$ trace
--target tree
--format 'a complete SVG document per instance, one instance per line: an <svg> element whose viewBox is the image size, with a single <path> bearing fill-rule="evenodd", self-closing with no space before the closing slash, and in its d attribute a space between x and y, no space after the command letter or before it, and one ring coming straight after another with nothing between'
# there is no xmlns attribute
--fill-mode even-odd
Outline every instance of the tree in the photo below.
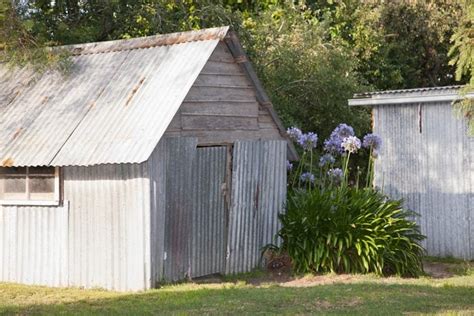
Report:
<svg viewBox="0 0 474 316"><path fill-rule="evenodd" d="M464 1L464 14L458 27L451 39L453 45L448 53L452 58L449 63L456 66L456 80L461 81L467 77L467 83L460 93L465 94L474 91L474 2ZM471 135L474 135L474 99L464 98L462 101L455 103L455 107L459 113L468 119L469 130Z"/></svg>
<svg viewBox="0 0 474 316"><path fill-rule="evenodd" d="M369 128L367 111L347 108L347 99L360 90L408 88L451 84L455 83L453 65L448 64L449 39L459 23L460 6L440 0L420 1L391 1L385 2L349 0L267 0L259 1L237 0L111 0L107 1L77 0L56 0L14 1L0 0L0 44L4 48L0 53L1 60L20 65L31 63L45 67L53 62L66 61L43 47L136 37L217 26L230 25L238 32L273 102L287 125L296 124L305 129L317 130L325 137L338 122L345 121L362 130Z"/></svg>
<svg viewBox="0 0 474 316"><path fill-rule="evenodd" d="M352 58L350 51L334 42L325 40L327 30L307 6L287 3L282 5L277 5L245 22L250 33L250 41L246 44L265 86L269 92L272 100L286 125L295 125L305 130L318 132L321 140L328 136L334 127L342 122L353 125L361 134L369 129L369 116L366 109L358 108L348 108L347 99L352 97L355 92L366 89L360 85L360 79L355 71L358 62Z"/></svg>
<svg viewBox="0 0 474 316"><path fill-rule="evenodd" d="M34 35L31 30L34 24L32 20L23 19L19 13L19 8L16 6L14 1L4 0L0 0L0 63L7 63L13 66L24 66L28 64L33 66L36 70L40 72L51 68L55 68L61 70L65 70L69 64L65 53L57 52L47 48L47 44L39 37Z"/></svg>
<svg viewBox="0 0 474 316"><path fill-rule="evenodd" d="M332 0L319 0L317 4L313 4L328 25L331 37L340 40L341 44L352 50L359 63L357 70L366 82L378 90L448 85L455 83L454 76L454 68L450 65L447 55L450 45L449 40L454 28L458 25L461 9L459 4L439 0L423 1L395 1L379 2L346 0L342 1ZM325 2L333 5L320 5Z"/></svg>

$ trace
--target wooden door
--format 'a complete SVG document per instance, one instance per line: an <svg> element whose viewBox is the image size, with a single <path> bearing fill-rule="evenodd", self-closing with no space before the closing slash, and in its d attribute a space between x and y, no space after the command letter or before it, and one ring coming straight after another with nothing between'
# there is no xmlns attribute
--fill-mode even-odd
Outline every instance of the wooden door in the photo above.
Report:
<svg viewBox="0 0 474 316"><path fill-rule="evenodd" d="M198 147L193 170L193 183L192 200L192 221L191 260L191 277L197 277L220 273L223 273L225 268L225 261L227 237L226 221L227 221L225 197L226 189L227 146L217 146L215 147Z"/></svg>

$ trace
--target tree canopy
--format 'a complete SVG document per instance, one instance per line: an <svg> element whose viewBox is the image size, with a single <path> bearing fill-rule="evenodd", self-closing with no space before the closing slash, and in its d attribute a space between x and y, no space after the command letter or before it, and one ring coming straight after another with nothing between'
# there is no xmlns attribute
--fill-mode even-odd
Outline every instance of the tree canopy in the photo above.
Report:
<svg viewBox="0 0 474 316"><path fill-rule="evenodd" d="M62 68L66 59L43 48L51 46L118 39L226 25L237 31L276 107L286 125L297 125L304 129L319 131L322 140L340 121L351 124L362 133L370 128L368 110L347 108L347 101L354 93L364 90L408 88L468 83L472 75L472 5L440 0L420 1L389 1L385 2L349 0L265 0L261 1L239 0L133 0L111 0L105 1L83 0L37 0L23 1L0 0L0 61L23 65L57 65ZM451 47L451 64L447 54Z"/></svg>

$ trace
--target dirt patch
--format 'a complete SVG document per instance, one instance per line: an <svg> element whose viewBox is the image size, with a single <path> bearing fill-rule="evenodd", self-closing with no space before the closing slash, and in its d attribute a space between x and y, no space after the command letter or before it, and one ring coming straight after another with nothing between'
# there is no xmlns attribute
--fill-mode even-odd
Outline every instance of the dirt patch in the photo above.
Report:
<svg viewBox="0 0 474 316"><path fill-rule="evenodd" d="M328 274L316 275L296 276L292 274L288 263L283 260L283 264L275 259L272 266L267 266L267 271L254 274L244 275L235 279L216 275L195 279L192 282L199 284L216 284L228 282L243 282L250 285L257 286L261 286L273 284L283 287L310 287L320 285L341 284L345 284L357 282L361 282L367 279L371 279L371 276L346 274ZM463 275L463 271L469 269L472 265L468 266L463 264L428 261L424 263L424 269L427 275L435 279L439 279L450 278L459 275ZM391 282L392 278L389 277L380 279L382 283Z"/></svg>
<svg viewBox="0 0 474 316"><path fill-rule="evenodd" d="M457 266L456 264L441 263L435 262L424 262L424 267L425 273L434 278L448 278L454 276L455 274L454 272Z"/></svg>
<svg viewBox="0 0 474 316"><path fill-rule="evenodd" d="M323 285L339 283L349 283L353 281L356 277L352 275L346 274L339 275L320 275L308 276L300 278L294 278L290 280L280 284L280 286L287 287L309 287L317 285Z"/></svg>

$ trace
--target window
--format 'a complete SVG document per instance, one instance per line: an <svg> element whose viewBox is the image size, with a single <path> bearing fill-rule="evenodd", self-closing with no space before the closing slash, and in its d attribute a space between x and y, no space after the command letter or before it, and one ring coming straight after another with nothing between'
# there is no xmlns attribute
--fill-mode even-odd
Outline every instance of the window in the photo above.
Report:
<svg viewBox="0 0 474 316"><path fill-rule="evenodd" d="M0 204L19 205L53 205L59 203L59 168L53 167L15 167L3 168L0 168Z"/></svg>

